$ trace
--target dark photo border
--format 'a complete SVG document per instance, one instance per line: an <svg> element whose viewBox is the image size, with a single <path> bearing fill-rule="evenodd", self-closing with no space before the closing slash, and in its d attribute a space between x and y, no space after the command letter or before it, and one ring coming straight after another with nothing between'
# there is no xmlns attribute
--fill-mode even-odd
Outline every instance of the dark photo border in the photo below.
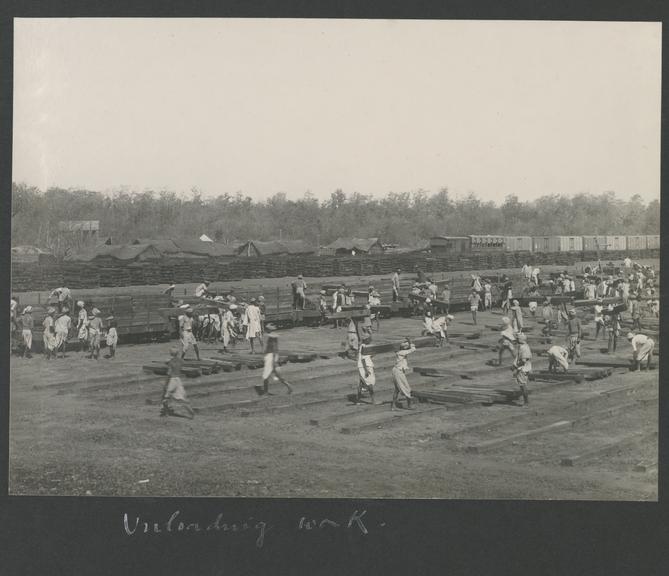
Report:
<svg viewBox="0 0 669 576"><path fill-rule="evenodd" d="M643 503L560 501L357 500L189 498L7 497L9 390L9 357L5 352L0 357L0 574L85 575L177 574L184 575L278 575L429 574L450 575L468 574L597 575L644 575L669 573L669 493L665 485L669 463L668 410L669 394L664 388L669 354L660 356L659 503ZM423 19L664 21L662 1L565 1L395 1L380 3L353 1L186 1L128 0L94 3L89 0L35 1L2 4L0 32L0 175L2 186L0 213L2 298L7 303L10 295L10 250L12 159L12 73L13 17L265 17ZM662 222L661 278L665 288L661 300L662 333L666 333L669 308L666 296L669 291L669 199L667 195L667 160L662 154ZM666 86L667 38L663 36L662 140L666 143ZM7 330L2 330L0 347L9 350ZM7 307L2 307L0 326L9 324ZM149 534L141 530L145 520L151 527Z"/></svg>

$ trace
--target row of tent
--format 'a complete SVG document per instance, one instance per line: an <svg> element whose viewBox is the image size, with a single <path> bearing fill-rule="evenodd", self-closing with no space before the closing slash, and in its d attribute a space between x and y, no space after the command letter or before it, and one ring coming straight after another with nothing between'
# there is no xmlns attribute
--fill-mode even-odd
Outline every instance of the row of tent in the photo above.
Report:
<svg viewBox="0 0 669 576"><path fill-rule="evenodd" d="M118 261L143 261L160 259L164 257L184 259L211 258L222 260L249 257L316 255L369 254L381 254L384 250L378 238L352 239L340 238L331 244L320 249L302 240L248 241L242 244L225 244L201 239L160 239L138 238L127 244L102 244L86 251L67 254L63 260L71 262L90 262L107 260Z"/></svg>

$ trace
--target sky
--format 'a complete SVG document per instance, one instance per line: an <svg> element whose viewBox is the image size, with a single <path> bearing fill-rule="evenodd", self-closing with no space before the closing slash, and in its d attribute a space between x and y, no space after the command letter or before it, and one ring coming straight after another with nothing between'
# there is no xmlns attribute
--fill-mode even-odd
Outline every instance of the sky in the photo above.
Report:
<svg viewBox="0 0 669 576"><path fill-rule="evenodd" d="M295 199L308 192L323 200L337 189L380 197L390 192L449 189L456 197L474 191L481 199L499 202L511 193L526 201L547 194L616 192L623 199L639 193L646 201L660 197L661 23L465 21L212 19L16 19L15 23L13 180L45 189L52 186L108 191L119 189L189 191L195 187L205 196L241 192L261 201L280 191Z"/></svg>

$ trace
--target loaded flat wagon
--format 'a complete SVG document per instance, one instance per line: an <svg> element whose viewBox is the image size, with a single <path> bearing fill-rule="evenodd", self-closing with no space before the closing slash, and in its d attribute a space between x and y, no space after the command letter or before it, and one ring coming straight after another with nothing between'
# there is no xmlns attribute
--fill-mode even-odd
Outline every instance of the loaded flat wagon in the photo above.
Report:
<svg viewBox="0 0 669 576"><path fill-rule="evenodd" d="M607 242L607 236L603 235L599 236L595 235L596 236L591 235L589 236L582 236L583 248L584 251L589 251L593 252L599 250L606 250Z"/></svg>
<svg viewBox="0 0 669 576"><path fill-rule="evenodd" d="M646 236L647 242L647 249L659 249L660 247L660 235L648 235Z"/></svg>
<svg viewBox="0 0 669 576"><path fill-rule="evenodd" d="M464 236L436 236L429 239L430 250L435 254L462 254L471 252L471 241L470 237Z"/></svg>
<svg viewBox="0 0 669 576"><path fill-rule="evenodd" d="M647 247L647 236L643 235L633 235L626 237L627 241L627 250L645 250Z"/></svg>
<svg viewBox="0 0 669 576"><path fill-rule="evenodd" d="M502 252L505 248L505 236L487 235L470 235L472 252Z"/></svg>
<svg viewBox="0 0 669 576"><path fill-rule="evenodd" d="M626 236L606 236L606 243L608 251L622 251L627 250L627 241Z"/></svg>
<svg viewBox="0 0 669 576"><path fill-rule="evenodd" d="M532 237L533 249L534 252L556 253L565 252L579 252L583 250L583 238L580 236L544 236L540 237Z"/></svg>

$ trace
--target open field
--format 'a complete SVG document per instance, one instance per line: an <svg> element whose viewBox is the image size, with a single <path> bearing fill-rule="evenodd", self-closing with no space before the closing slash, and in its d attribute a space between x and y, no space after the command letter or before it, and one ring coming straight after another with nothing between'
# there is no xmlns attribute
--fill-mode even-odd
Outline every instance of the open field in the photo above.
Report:
<svg viewBox="0 0 669 576"><path fill-rule="evenodd" d="M447 404L415 403L415 410L391 410L393 353L375 355L378 405L352 405L347 398L357 384L356 362L335 356L342 349L346 331L324 328L299 327L280 331L281 350L316 351L334 356L305 363L287 363L282 370L296 390L290 397L279 383L269 389L276 394L259 399L252 388L261 382L261 371L248 369L184 380L196 417L192 421L157 416L164 378L141 371L150 360L166 360L171 343L120 346L116 359L88 360L71 351L66 359L47 363L41 355L30 360L11 359L10 494L305 497L584 499L657 500L658 371L633 373L619 367L604 379L581 382L530 382L530 406L452 402ZM413 372L407 375L415 392L457 388L516 388L508 366L488 366L499 334L484 326L500 324L500 313L480 313L476 328L469 313L459 312L449 332L462 334L442 348L422 347L409 357L410 366L451 369L465 375L430 377ZM419 318L394 318L383 322L373 342L398 341L405 335L419 336L423 324ZM585 339L582 358L608 358L600 350L606 343ZM548 347L538 339L532 342L534 372L547 368L547 360L537 354ZM620 338L616 358L625 361L632 356L627 339ZM220 345L202 343L203 357L218 358ZM525 315L530 335L538 335L541 327ZM470 341L464 335L478 332L482 336ZM564 336L555 336L553 342L564 343ZM249 352L244 342L237 350Z"/></svg>

